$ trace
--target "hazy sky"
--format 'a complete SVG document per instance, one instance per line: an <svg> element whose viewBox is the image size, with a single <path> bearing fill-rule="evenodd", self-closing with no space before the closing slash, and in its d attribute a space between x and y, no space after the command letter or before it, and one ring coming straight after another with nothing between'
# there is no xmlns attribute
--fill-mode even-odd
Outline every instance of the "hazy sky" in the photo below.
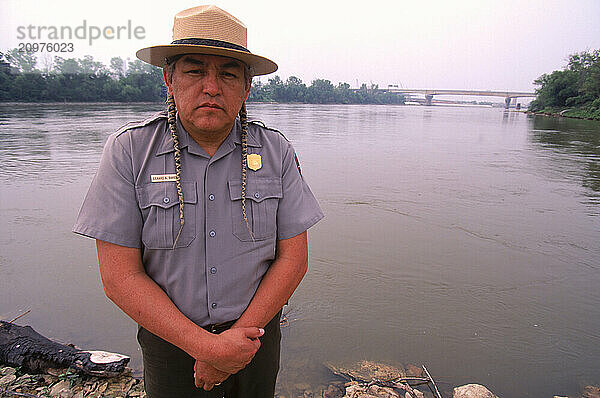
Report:
<svg viewBox="0 0 600 398"><path fill-rule="evenodd" d="M580 51L600 48L600 0L440 1L328 1L324 0L282 1L216 0L212 2L240 19L248 26L248 46L250 51L273 59L281 67L277 73L285 80L290 75L299 76L306 84L317 78L329 79L335 84L341 81L356 87L356 83L397 84L410 88L487 89L533 91L532 81L540 75L563 67L569 54ZM170 43L173 15L178 11L204 3L185 0L156 1L120 0L80 1L0 0L0 51L15 47L21 42L42 41L18 38L18 26L82 26L84 19L88 27L125 26L131 20L132 27L141 26L145 29L144 39L97 39L90 45L88 40L57 40L52 42L72 42L75 52L59 54L65 58L89 55L106 63L113 55L134 59L136 50L149 45Z"/></svg>

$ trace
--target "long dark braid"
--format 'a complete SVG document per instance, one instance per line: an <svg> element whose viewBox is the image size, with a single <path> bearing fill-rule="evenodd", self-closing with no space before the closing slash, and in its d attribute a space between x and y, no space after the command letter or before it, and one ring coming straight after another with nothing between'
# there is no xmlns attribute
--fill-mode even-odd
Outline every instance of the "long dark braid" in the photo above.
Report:
<svg viewBox="0 0 600 398"><path fill-rule="evenodd" d="M173 141L175 165L176 176L175 180L179 204L179 211L180 227L173 244L173 250L175 248L184 226L184 212L183 214L184 202L183 193L181 185L181 154L179 138L177 133L176 120L176 106L173 95L169 93L167 97L168 113L168 122L169 128Z"/></svg>
<svg viewBox="0 0 600 398"><path fill-rule="evenodd" d="M246 196L247 174L247 152L248 144L247 146L248 125L246 103L244 102L239 112L241 128L241 149L242 153L241 166L241 195L242 217L253 241L254 241L254 235L248 221L246 210Z"/></svg>

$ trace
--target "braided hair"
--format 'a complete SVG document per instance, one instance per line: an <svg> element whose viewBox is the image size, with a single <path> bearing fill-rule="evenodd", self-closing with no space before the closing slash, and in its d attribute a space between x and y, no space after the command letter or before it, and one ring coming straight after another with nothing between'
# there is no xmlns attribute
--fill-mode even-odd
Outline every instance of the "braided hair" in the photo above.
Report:
<svg viewBox="0 0 600 398"><path fill-rule="evenodd" d="M175 168L175 179L179 205L179 212L180 226L172 247L175 248L182 232L185 221L183 212L184 204L183 192L181 184L181 152L179 138L176 125L176 117L177 111L173 95L168 93L166 102L168 110L168 125L173 141ZM241 149L242 153L241 160L241 196L242 218L246 225L252 239L254 242L254 235L247 218L246 205L247 166L247 145L248 125L246 105L244 101L239 113L241 128Z"/></svg>

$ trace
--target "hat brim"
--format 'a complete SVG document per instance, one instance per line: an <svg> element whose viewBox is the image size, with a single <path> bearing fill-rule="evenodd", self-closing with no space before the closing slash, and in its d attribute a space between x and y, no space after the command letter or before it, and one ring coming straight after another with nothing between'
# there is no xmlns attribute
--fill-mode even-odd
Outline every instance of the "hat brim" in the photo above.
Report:
<svg viewBox="0 0 600 398"><path fill-rule="evenodd" d="M185 54L201 54L223 56L233 58L245 63L250 69L253 76L264 75L277 71L278 67L274 62L266 58L247 52L227 48L189 44L173 44L171 45L162 45L149 47L138 50L136 53L137 58L147 63L160 67L165 66L165 59L173 56Z"/></svg>

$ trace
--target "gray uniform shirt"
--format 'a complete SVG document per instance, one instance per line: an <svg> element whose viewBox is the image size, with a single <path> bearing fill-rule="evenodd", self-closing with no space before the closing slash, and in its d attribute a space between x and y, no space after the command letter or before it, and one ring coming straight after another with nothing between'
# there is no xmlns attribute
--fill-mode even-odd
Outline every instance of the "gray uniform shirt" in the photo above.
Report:
<svg viewBox="0 0 600 398"><path fill-rule="evenodd" d="M253 232L252 238L242 217L241 202L241 145L239 120L212 158L189 136L178 119L182 167L181 177L184 200L184 226L176 248L172 249L180 224L176 183L167 175L175 173L174 150L165 112L160 112L141 122L126 125L108 138L99 167L84 201L73 231L80 234L119 245L141 249L145 271L166 293L180 310L195 323L202 326L237 319L247 307L275 256L276 241L293 237L303 232L320 220L323 214L315 198L299 171L291 144L277 132L253 123L249 123L248 154L260 154L262 166L257 170L247 169L246 205L247 218Z"/></svg>

